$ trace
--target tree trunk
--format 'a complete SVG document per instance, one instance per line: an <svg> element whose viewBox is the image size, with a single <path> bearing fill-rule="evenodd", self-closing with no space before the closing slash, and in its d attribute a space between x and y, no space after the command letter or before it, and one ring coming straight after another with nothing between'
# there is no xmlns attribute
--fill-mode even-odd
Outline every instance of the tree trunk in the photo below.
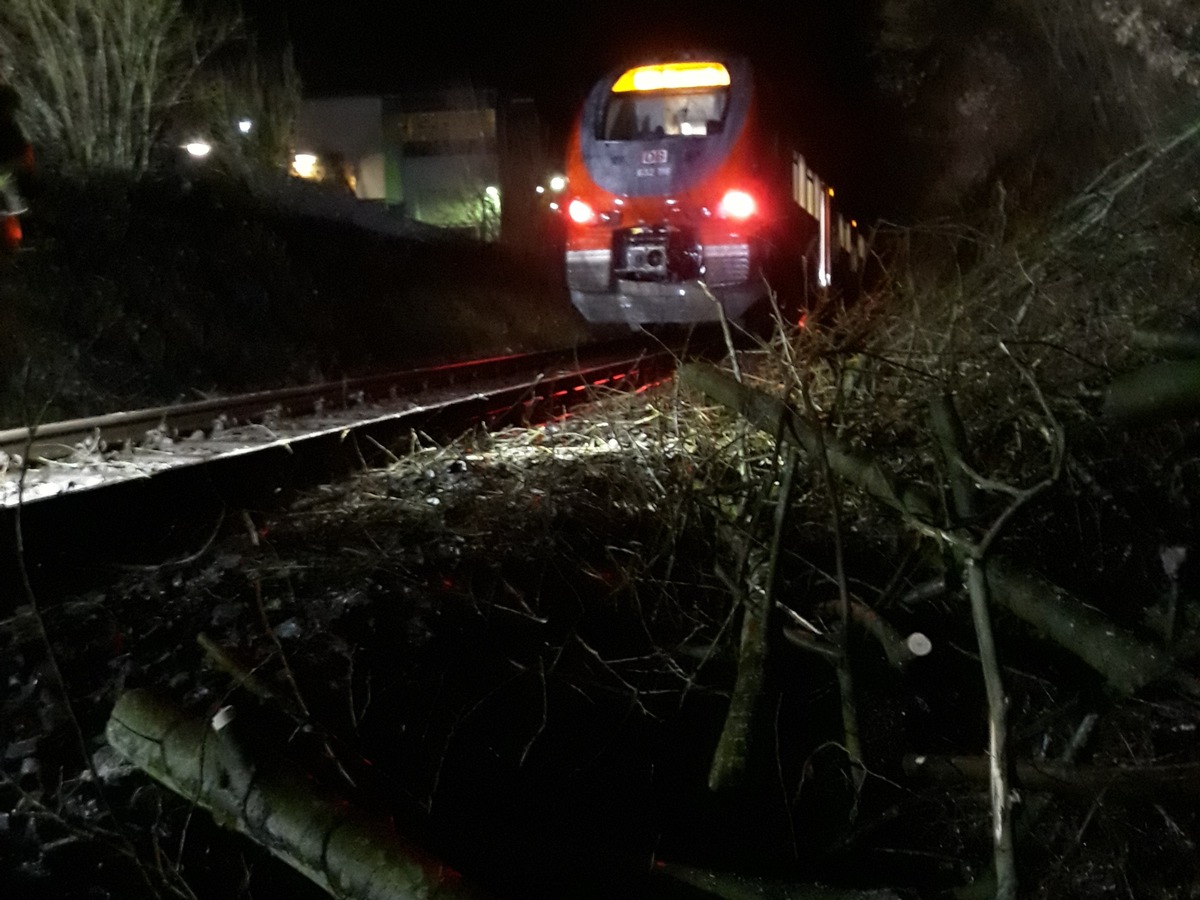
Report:
<svg viewBox="0 0 1200 900"><path fill-rule="evenodd" d="M737 675L727 714L710 769L708 784L711 791L720 791L740 786L746 777L755 731L755 723L761 702L765 673L769 611L766 598L748 596L743 605L743 617L739 647Z"/></svg>
<svg viewBox="0 0 1200 900"><path fill-rule="evenodd" d="M702 891L705 895L723 900L899 900L900 895L889 889L862 889L831 887L820 885L773 881L659 861L654 868L655 873Z"/></svg>
<svg viewBox="0 0 1200 900"><path fill-rule="evenodd" d="M117 751L167 787L208 810L219 824L247 835L337 898L352 897L356 900L481 900L485 895L464 883L458 873L432 858L396 832L389 822L354 809L345 800L315 786L307 775L274 753L269 763L259 759L235 736L236 726L214 727L145 690L133 690L121 695L106 726L106 738Z"/></svg>
<svg viewBox="0 0 1200 900"><path fill-rule="evenodd" d="M1193 358L1200 357L1200 332L1192 331L1154 331L1141 329L1132 331L1131 342L1134 346L1172 357Z"/></svg>
<svg viewBox="0 0 1200 900"><path fill-rule="evenodd" d="M1061 762L1024 760L1016 762L1016 784L1023 790L1069 796L1092 802L1103 794L1108 799L1151 804L1168 799L1200 797L1200 764L1132 766L1076 766ZM984 756L937 756L909 755L904 758L903 769L909 777L942 784L973 784L983 788L988 782L990 761Z"/></svg>
<svg viewBox="0 0 1200 900"><path fill-rule="evenodd" d="M1165 420L1174 417L1193 416L1200 412L1200 360L1180 360L1154 364L1114 379L1107 390L1104 406L1104 415L1111 420L1128 425Z"/></svg>

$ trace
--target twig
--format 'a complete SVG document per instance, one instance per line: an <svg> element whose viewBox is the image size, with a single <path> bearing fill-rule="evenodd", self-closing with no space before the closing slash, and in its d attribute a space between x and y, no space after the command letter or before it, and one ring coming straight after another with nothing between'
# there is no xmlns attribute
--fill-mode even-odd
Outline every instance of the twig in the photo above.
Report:
<svg viewBox="0 0 1200 900"><path fill-rule="evenodd" d="M540 686L541 714L539 724L525 745L519 757L518 765L523 766L536 741L545 730L548 723L548 709L547 686L544 657L538 656L538 670Z"/></svg>
<svg viewBox="0 0 1200 900"><path fill-rule="evenodd" d="M967 576L972 615L978 643L988 705L990 795L992 809L994 862L997 881L996 900L1014 900L1018 892L1012 829L1012 794L1009 787L1007 753L1007 715L1008 701L1005 694L990 621L987 583L982 560L973 558L967 561Z"/></svg>
<svg viewBox="0 0 1200 900"><path fill-rule="evenodd" d="M821 657L835 665L841 663L842 651L839 646L834 645L811 633L795 627L783 627L782 632L783 637L796 647L804 651L809 652Z"/></svg>
<svg viewBox="0 0 1200 900"><path fill-rule="evenodd" d="M741 383L742 375L728 320L723 306L720 302L711 292L705 283L701 282L700 285L705 295L717 308L720 324L735 380Z"/></svg>
<svg viewBox="0 0 1200 900"><path fill-rule="evenodd" d="M841 503L838 482L833 476L824 437L824 429L818 426L813 429L817 456L823 480L830 497L830 515L833 534L836 572L841 620L840 657L837 667L837 675L841 694L843 726L846 751L850 759L853 772L855 791L861 790L865 772L853 686L853 674L850 666L848 649L851 617L849 588L845 566L843 534L840 512ZM803 402L810 417L815 421L819 421L806 378L799 378L798 385Z"/></svg>
<svg viewBox="0 0 1200 900"><path fill-rule="evenodd" d="M305 719L310 719L310 715L284 649L275 630L271 627L262 595L261 578L255 577L253 581L254 594L256 606L265 635L270 640L279 656L284 675L292 689L293 699Z"/></svg>
<svg viewBox="0 0 1200 900"><path fill-rule="evenodd" d="M202 632L197 635L197 642L206 655L216 666L233 680L236 686L245 688L259 699L278 703L295 717L296 713L291 704L258 676L257 671L266 664L266 660L253 668L247 668L235 660L221 647L211 640L206 633Z"/></svg>
<svg viewBox="0 0 1200 900"><path fill-rule="evenodd" d="M224 523L225 511L223 507L212 530L202 545L192 553L151 565L125 565L121 567L124 571L139 572L154 572L183 567L193 564L201 558L210 550L220 533Z"/></svg>

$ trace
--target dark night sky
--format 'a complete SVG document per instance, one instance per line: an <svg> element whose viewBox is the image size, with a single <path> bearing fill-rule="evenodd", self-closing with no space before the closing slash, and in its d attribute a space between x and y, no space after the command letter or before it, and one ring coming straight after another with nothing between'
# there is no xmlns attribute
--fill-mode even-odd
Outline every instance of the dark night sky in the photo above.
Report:
<svg viewBox="0 0 1200 900"><path fill-rule="evenodd" d="M871 120L864 31L869 0L737 0L683 3L678 0L578 0L555 7L540 3L387 0L351 5L317 0L242 0L263 30L276 31L285 21L307 95L394 92L427 84L468 83L532 97L550 128L563 129L595 79L631 56L672 48L718 48L747 53L784 99L797 126L817 136L807 142L809 154L843 164L850 148L863 146L863 130Z"/></svg>

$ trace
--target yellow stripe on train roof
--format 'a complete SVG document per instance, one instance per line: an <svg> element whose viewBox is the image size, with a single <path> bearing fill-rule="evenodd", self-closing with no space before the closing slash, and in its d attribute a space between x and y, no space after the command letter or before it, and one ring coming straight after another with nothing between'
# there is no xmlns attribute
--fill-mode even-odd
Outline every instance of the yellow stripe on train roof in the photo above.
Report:
<svg viewBox="0 0 1200 900"><path fill-rule="evenodd" d="M613 93L636 91L651 91L726 86L730 84L730 76L725 66L715 62L681 62L666 64L641 66L628 70L618 78L612 89Z"/></svg>

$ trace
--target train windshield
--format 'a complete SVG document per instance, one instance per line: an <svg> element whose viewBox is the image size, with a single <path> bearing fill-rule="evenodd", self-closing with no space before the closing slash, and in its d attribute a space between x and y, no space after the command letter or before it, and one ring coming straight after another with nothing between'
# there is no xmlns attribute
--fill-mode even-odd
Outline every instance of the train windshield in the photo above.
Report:
<svg viewBox="0 0 1200 900"><path fill-rule="evenodd" d="M730 78L724 66L714 63L689 63L664 66L642 67L625 72L615 83L598 125L598 138L610 141L642 140L670 136L704 136L721 132L727 105Z"/></svg>

